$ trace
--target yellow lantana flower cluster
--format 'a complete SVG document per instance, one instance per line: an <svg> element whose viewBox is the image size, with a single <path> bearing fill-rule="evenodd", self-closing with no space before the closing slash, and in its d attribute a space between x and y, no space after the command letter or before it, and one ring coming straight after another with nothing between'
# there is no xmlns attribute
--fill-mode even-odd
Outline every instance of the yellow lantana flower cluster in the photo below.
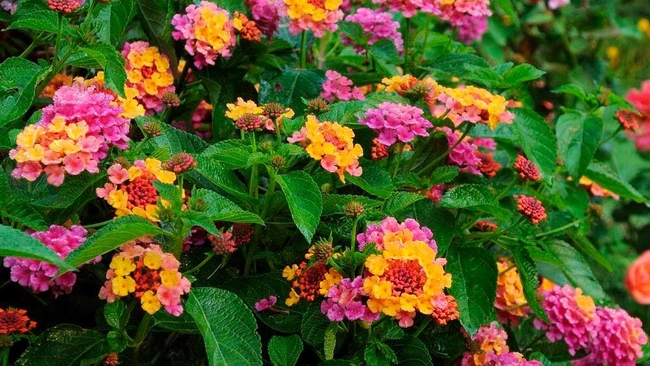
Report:
<svg viewBox="0 0 650 366"><path fill-rule="evenodd" d="M528 312L527 301L523 291L523 287L517 267L505 259L497 263L499 274L497 281L497 292L495 302L495 306L500 312L500 316L509 320L517 321L518 318L526 316Z"/></svg>
<svg viewBox="0 0 650 366"><path fill-rule="evenodd" d="M120 97L110 89L105 86L104 79L104 72L100 70L94 78L90 79L85 83L89 86L92 85L96 85L100 91L116 96L112 104L120 107L124 110L119 116L128 119L134 119L137 117L146 115L144 106L139 103L137 99L140 95L137 89L125 85L125 98Z"/></svg>
<svg viewBox="0 0 650 366"><path fill-rule="evenodd" d="M133 165L127 168L118 163L114 164L107 170L110 182L105 184L105 186L96 190L98 197L105 199L112 207L116 209L116 216L135 214L155 222L158 221L158 204L159 196L152 182L157 181L167 184L173 184L176 179L176 175L172 172L163 169L161 161L151 158L144 160L136 160Z"/></svg>
<svg viewBox="0 0 650 366"><path fill-rule="evenodd" d="M383 313L399 320L401 326L409 326L417 312L430 315L436 311L436 300L444 293L444 289L451 286L452 279L450 274L446 273L443 268L444 260L436 260L436 252L424 241L412 241L390 240L384 242L384 249L382 253L370 255L367 259L365 265L368 274L364 280L363 287L364 291L369 297L367 304L368 308L374 313Z"/></svg>
<svg viewBox="0 0 650 366"><path fill-rule="evenodd" d="M337 173L341 181L345 182L344 172L354 176L360 176L362 172L358 159L363 156L363 151L361 145L354 143L353 139L355 135L352 129L341 125L336 122L319 122L315 116L308 115L306 124L301 130L296 132L287 140L292 143L299 142L305 147L308 154L314 159L320 162L322 167L326 170L333 173Z"/></svg>
<svg viewBox="0 0 650 366"><path fill-rule="evenodd" d="M323 36L327 30L334 31L337 29L337 22L343 19L344 14L340 8L343 2L342 0L284 0L287 10L287 15L290 17L289 30L293 35L305 31L313 31L315 36L319 38Z"/></svg>
<svg viewBox="0 0 650 366"><path fill-rule="evenodd" d="M295 112L289 108L284 108L275 103L270 103L263 106L258 106L254 101L250 100L245 101L240 97L238 97L236 103L227 103L227 109L225 116L233 120L238 128L247 131L251 130L262 129L273 132L277 125L280 129L284 118L292 118Z"/></svg>

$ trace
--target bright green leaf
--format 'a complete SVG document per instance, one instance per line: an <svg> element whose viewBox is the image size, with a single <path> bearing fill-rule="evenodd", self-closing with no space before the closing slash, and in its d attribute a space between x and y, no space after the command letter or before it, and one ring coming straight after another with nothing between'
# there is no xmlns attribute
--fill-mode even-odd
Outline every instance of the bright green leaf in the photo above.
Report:
<svg viewBox="0 0 650 366"><path fill-rule="evenodd" d="M320 217L323 207L322 195L318 186L308 174L302 171L295 171L290 173L276 176L276 181L281 188L285 196L294 221L297 227L309 243L311 241L320 221Z"/></svg>
<svg viewBox="0 0 650 366"><path fill-rule="evenodd" d="M42 242L23 232L4 225L0 225L0 257L14 257L39 260L57 265L62 268L72 269L76 266L70 266L65 262L53 251L44 245Z"/></svg>
<svg viewBox="0 0 650 366"><path fill-rule="evenodd" d="M375 161L360 159L360 164L363 170L361 177L347 176L347 179L353 184L361 188L365 191L373 195L383 198L388 198L392 193L394 188L393 183L388 172Z"/></svg>
<svg viewBox="0 0 650 366"><path fill-rule="evenodd" d="M30 108L35 95L35 89L38 83L48 70L26 59L15 57L11 57L3 61L0 65L0 127L23 116Z"/></svg>
<svg viewBox="0 0 650 366"><path fill-rule="evenodd" d="M299 357L303 350L303 343L299 336L295 334L287 337L275 336L272 337L268 344L268 351L271 362L274 366L295 366Z"/></svg>
<svg viewBox="0 0 650 366"><path fill-rule="evenodd" d="M601 300L607 297L600 284L596 279L589 265L582 255L566 242L559 240L553 240L544 243L545 250L550 253L564 264L564 268L561 268L563 273L569 280L573 286L581 288L586 294L591 296L596 300Z"/></svg>
<svg viewBox="0 0 650 366"><path fill-rule="evenodd" d="M602 118L577 114L578 113L565 113L556 121L556 132L560 157L563 159L564 164L574 181L578 181L585 172L595 153L600 141L603 129L603 122Z"/></svg>
<svg viewBox="0 0 650 366"><path fill-rule="evenodd" d="M623 180L605 164L593 161L589 166L585 174L587 177L604 188L623 197L628 198L640 203L648 201L647 199L627 182Z"/></svg>
<svg viewBox="0 0 650 366"><path fill-rule="evenodd" d="M515 119L511 127L518 137L520 142L527 157L538 167L545 182L550 185L557 165L557 151L555 138L550 127L544 119L537 113L529 109L523 109L519 108L514 110Z"/></svg>

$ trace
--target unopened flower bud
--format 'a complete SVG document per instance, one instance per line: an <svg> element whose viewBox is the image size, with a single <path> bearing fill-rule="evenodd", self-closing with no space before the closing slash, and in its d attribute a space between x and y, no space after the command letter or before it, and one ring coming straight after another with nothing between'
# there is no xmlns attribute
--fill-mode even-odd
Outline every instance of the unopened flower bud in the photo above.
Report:
<svg viewBox="0 0 650 366"><path fill-rule="evenodd" d="M356 201L352 201L348 203L347 203L344 208L344 212L346 216L352 218L356 218L360 216L365 210L362 204Z"/></svg>
<svg viewBox="0 0 650 366"><path fill-rule="evenodd" d="M155 137L159 136L163 133L163 129L159 122L155 121L151 121L153 122L148 122L143 125L143 131L148 135L151 137Z"/></svg>
<svg viewBox="0 0 650 366"><path fill-rule="evenodd" d="M177 174L181 174L193 169L197 166L197 162L195 160L190 154L183 152L171 156L170 160L162 165L163 169L173 172Z"/></svg>
<svg viewBox="0 0 650 366"><path fill-rule="evenodd" d="M265 117L248 113L238 119L235 123L236 127L244 131L251 131L260 129L265 123Z"/></svg>
<svg viewBox="0 0 650 366"><path fill-rule="evenodd" d="M279 171L284 169L286 167L286 163L285 158L279 155L275 155L270 158L269 163L273 168Z"/></svg>
<svg viewBox="0 0 650 366"><path fill-rule="evenodd" d="M323 98L322 97L318 97L309 101L308 105L307 106L307 110L309 114L318 114L323 113L329 110L329 105L327 101Z"/></svg>
<svg viewBox="0 0 650 366"><path fill-rule="evenodd" d="M162 97L162 101L168 108L176 107L180 106L180 100L177 94L173 92L166 92Z"/></svg>

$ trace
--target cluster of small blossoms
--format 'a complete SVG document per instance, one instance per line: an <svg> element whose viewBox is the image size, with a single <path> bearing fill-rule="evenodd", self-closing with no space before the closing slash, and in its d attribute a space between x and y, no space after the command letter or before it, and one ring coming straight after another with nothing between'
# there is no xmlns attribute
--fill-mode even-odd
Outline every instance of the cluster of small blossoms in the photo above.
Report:
<svg viewBox="0 0 650 366"><path fill-rule="evenodd" d="M348 78L333 70L329 70L325 72L326 79L322 86L323 91L320 96L330 102L339 101L360 100L364 100L365 96L358 87L354 87L352 81Z"/></svg>
<svg viewBox="0 0 650 366"><path fill-rule="evenodd" d="M251 131L263 129L274 133L276 125L280 128L284 118L293 118L294 112L289 108L283 108L277 104L271 103L263 106L259 106L252 100L245 101L239 97L236 102L227 104L228 111L226 111L225 116L233 120L236 127L244 131Z"/></svg>
<svg viewBox="0 0 650 366"><path fill-rule="evenodd" d="M426 131L434 126L427 119L423 118L424 111L419 108L413 106L389 102L383 102L375 108L369 109L359 121L361 124L365 125L378 134L378 140L382 145L391 146L397 142L407 143L411 141L417 136L427 137L430 134Z"/></svg>
<svg viewBox="0 0 650 366"><path fill-rule="evenodd" d="M460 40L464 42L469 42L480 39L487 29L487 20L492 14L489 8L490 0L434 0L431 5L427 4L423 10L430 12L451 24L454 28L458 30Z"/></svg>
<svg viewBox="0 0 650 366"><path fill-rule="evenodd" d="M85 3L85 0L47 0L48 6L51 10L64 13L65 14L69 14L71 13L80 7Z"/></svg>
<svg viewBox="0 0 650 366"><path fill-rule="evenodd" d="M280 0L246 0L246 3L250 10L252 17L260 31L270 40L273 35L278 29L281 14L286 13L284 1Z"/></svg>
<svg viewBox="0 0 650 366"><path fill-rule="evenodd" d="M516 172L517 172L521 179L528 181L541 181L541 175L536 165L522 155L518 155L514 164L514 168Z"/></svg>
<svg viewBox="0 0 650 366"><path fill-rule="evenodd" d="M255 309L259 312L261 312L272 308L277 302L277 297L272 295L267 298L262 299L258 301L254 304Z"/></svg>
<svg viewBox="0 0 650 366"><path fill-rule="evenodd" d="M64 86L71 86L73 82L73 79L71 75L69 75L58 73L52 78L43 91L39 97L46 98L52 98L57 90Z"/></svg>
<svg viewBox="0 0 650 366"><path fill-rule="evenodd" d="M410 327L417 312L431 316L439 323L443 324L458 317L455 301L448 301L443 291L451 286L451 275L444 271L443 266L447 261L443 258L436 259L436 252L428 243L418 240L405 241L399 240L392 240L383 242L383 250L381 254L372 254L365 261L366 274L364 278L363 289L368 298L367 305L372 313L382 313L398 320L399 327ZM452 307L452 309L437 309L438 306ZM439 315L443 315L444 319L435 319Z"/></svg>
<svg viewBox="0 0 650 366"><path fill-rule="evenodd" d="M126 88L134 88L137 92L136 99L144 106L147 114L163 111L163 98L166 94L175 92L174 81L169 59L166 55L160 53L157 47L152 46L147 42L141 41L130 43L126 42L122 50L122 54L125 59L127 76Z"/></svg>
<svg viewBox="0 0 650 366"><path fill-rule="evenodd" d="M53 104L44 108L42 118L38 123L26 126L18 135L16 140L17 148L10 151L9 156L18 163L12 174L15 179L24 178L33 182L43 173L47 175L47 182L58 187L64 182L65 174L78 175L85 171L92 173L99 172L98 164L104 159L112 146L125 150L128 146L129 120L118 116L123 111L120 107L112 105L113 96L96 90L95 86L85 87L83 81L79 80L73 85L61 87L54 95Z"/></svg>
<svg viewBox="0 0 650 366"><path fill-rule="evenodd" d="M361 25L365 35L369 37L368 42L368 46L372 46L377 40L386 39L392 41L395 45L398 52L402 52L404 42L401 34L399 31L400 23L393 20L393 14L377 9L371 9L362 7L357 9L355 14L346 15L345 21L352 22ZM367 53L363 45L354 44L354 49L361 54ZM354 43L347 35L342 35L342 41L344 45L348 45Z"/></svg>
<svg viewBox="0 0 650 366"><path fill-rule="evenodd" d="M548 339L553 342L563 339L568 346L570 354L575 354L579 350L583 350L589 355L581 360L573 361L575 365L583 366L601 364L627 366L632 366L636 364L636 360L643 355L642 346L648 343L648 339L642 328L641 320L632 317L622 309L614 309L606 307L596 307L592 298L584 295L580 289L574 289L569 286L560 287L556 285L550 290L541 292L544 298L543 307L551 322L547 324L536 318L534 323L537 328L545 331Z"/></svg>
<svg viewBox="0 0 650 366"><path fill-rule="evenodd" d="M214 65L216 60L219 56L226 57L230 57L232 48L235 46L236 38L234 31L233 23L228 12L213 3L202 0L198 6L193 4L187 6L185 10L186 14L175 14L171 22L175 29L172 33L174 40L185 40L185 49L190 55L194 56L194 64L199 70L207 65Z"/></svg>
<svg viewBox="0 0 650 366"><path fill-rule="evenodd" d="M621 109L615 115L621 126L624 130L629 131L636 131L639 127L639 121L641 116L634 112L629 110Z"/></svg>
<svg viewBox="0 0 650 366"><path fill-rule="evenodd" d="M119 163L113 164L107 171L110 182L105 184L103 188L97 188L96 192L98 197L105 199L109 205L116 209L116 216L135 214L153 221L157 221L159 195L152 182L157 181L167 184L173 184L176 179L176 174L170 171L164 170L160 161L152 158L148 158L145 160L136 160L131 167L125 167Z"/></svg>
<svg viewBox="0 0 650 366"><path fill-rule="evenodd" d="M296 132L287 140L291 143L300 142L312 158L320 162L321 166L326 170L333 173L337 173L341 181L345 182L344 172L354 176L359 176L363 173L358 160L363 154L361 145L353 143L354 133L349 127L343 126L335 122L320 122L312 115L308 115L306 125Z"/></svg>
<svg viewBox="0 0 650 366"><path fill-rule="evenodd" d="M523 290L523 285L517 267L506 260L502 260L497 263L499 274L497 281L497 289L495 302L495 306L498 310L500 320L503 322L511 322L516 325L519 319L527 315L530 309L526 306L527 302Z"/></svg>
<svg viewBox="0 0 650 366"><path fill-rule="evenodd" d="M289 31L293 34L297 34L303 31L313 31L315 37L319 38L323 36L327 30L334 31L338 28L337 22L343 19L344 13L340 8L343 0L283 0L286 7L286 13L289 18Z"/></svg>
<svg viewBox="0 0 650 366"><path fill-rule="evenodd" d="M590 179L584 176L579 179L579 184L586 189L591 195L599 197L611 197L615 199L615 200L619 200L620 197L616 194L606 189L594 182Z"/></svg>
<svg viewBox="0 0 650 366"><path fill-rule="evenodd" d="M443 196L446 190L446 185L444 184L439 184L431 187L426 193L426 197L430 200L437 204L438 203L439 203Z"/></svg>
<svg viewBox="0 0 650 366"><path fill-rule="evenodd" d="M409 18L415 15L418 11L423 9L424 3L422 0L371 0L375 4L379 4L383 7L391 11L401 13L404 17Z"/></svg>
<svg viewBox="0 0 650 366"><path fill-rule="evenodd" d="M370 323L379 319L380 314L371 312L369 308L362 302L363 288L363 279L360 275L353 279L347 278L342 279L338 284L330 288L325 296L325 300L321 304L321 312L327 316L330 321L335 322L346 320L352 321L361 320L365 322Z"/></svg>
<svg viewBox="0 0 650 366"><path fill-rule="evenodd" d="M208 239L212 246L213 251L218 255L224 255L234 253L237 248L242 245L251 241L253 230L250 225L238 224L234 224L231 231L222 231L220 236L216 236L208 233Z"/></svg>
<svg viewBox="0 0 650 366"><path fill-rule="evenodd" d="M17 8L17 0L4 0L0 2L0 8L8 12L12 15L16 12Z"/></svg>
<svg viewBox="0 0 650 366"><path fill-rule="evenodd" d="M505 365L512 366L543 366L539 361L528 361L519 353L510 351L507 341L508 335L504 330L498 327L496 323L492 323L488 326L483 326L473 335L471 343L471 351L465 352L461 361L461 366Z"/></svg>
<svg viewBox="0 0 650 366"><path fill-rule="evenodd" d="M293 306L302 299L312 302L318 297L326 295L332 287L337 285L342 281L342 276L333 268L328 269L325 263L318 262L308 267L308 262L301 262L300 265L287 266L283 271L282 275L286 280L291 281L292 288L285 302L286 306Z"/></svg>
<svg viewBox="0 0 650 366"><path fill-rule="evenodd" d="M94 78L86 81L87 86L93 85L98 88L98 90L104 93L112 95L115 98L111 104L120 107L123 111L119 116L130 120L140 116L144 116L146 112L145 107L136 99L141 95L137 89L125 85L125 98L120 97L112 90L105 86L104 77L104 72L100 70Z"/></svg>
<svg viewBox="0 0 650 366"><path fill-rule="evenodd" d="M502 167L502 165L495 161L492 152L484 153L486 152L476 151L475 154L479 161L477 165L480 172L486 177L491 178L495 177L498 172Z"/></svg>
<svg viewBox="0 0 650 366"><path fill-rule="evenodd" d="M21 285L30 289L35 293L44 292L50 290L56 297L62 294L67 294L71 292L76 280L76 274L72 272L68 272L54 279L60 268L56 265L37 260L12 257L6 257L3 262L5 267L10 268L10 276L11 280ZM87 232L83 227L74 225L69 230L62 226L52 225L48 230L40 232L34 232L29 235L37 239L63 259L67 257L71 252L80 246L85 242ZM95 262L102 258L98 257Z"/></svg>
<svg viewBox="0 0 650 366"><path fill-rule="evenodd" d="M476 155L479 151L477 145L466 139L458 143L460 138L459 131L453 131L448 127L445 126L438 129L445 133L448 141L448 146L455 146L453 150L448 154L447 159L448 163L458 166L463 173L468 173L476 175L481 175L481 171L479 166L481 163L481 159Z"/></svg>
<svg viewBox="0 0 650 366"><path fill-rule="evenodd" d="M181 301L181 295L189 293L191 282L178 271L180 263L172 254L163 252L158 244L143 244L132 242L121 247L119 252L113 256L106 275L107 280L100 290L99 298L111 303L120 298L133 294L140 302L142 309L150 314L155 314L162 306L170 315L179 316L184 312Z"/></svg>
<svg viewBox="0 0 650 366"><path fill-rule="evenodd" d="M360 251L364 250L366 244L370 243L374 243L377 249L381 251L389 243L395 242L400 245L413 241L421 241L426 243L432 250L437 251L437 245L432 232L429 228L420 225L416 220L409 218L400 224L394 217L387 217L378 224L369 224L365 232L357 235L358 247Z"/></svg>
<svg viewBox="0 0 650 366"><path fill-rule="evenodd" d="M541 222L547 220L547 215L544 207L541 201L538 200L531 196L521 195L517 197L517 206L519 211L522 215L526 216L533 225L537 225Z"/></svg>
<svg viewBox="0 0 650 366"><path fill-rule="evenodd" d="M172 172L176 174L181 174L193 169L197 166L197 163L193 156L185 152L181 152L174 155L166 162L161 165L164 170Z"/></svg>
<svg viewBox="0 0 650 366"><path fill-rule="evenodd" d="M482 232L495 232L498 228L498 226L492 222L483 220L484 221L479 221L475 224L474 228L479 231Z"/></svg>
<svg viewBox="0 0 650 366"><path fill-rule="evenodd" d="M396 76L382 79L382 84L378 85L378 91L393 92L412 100L422 99L429 108L433 109L437 100L438 90L440 87L436 81L428 77L420 80L411 75L407 74L407 75Z"/></svg>
<svg viewBox="0 0 650 366"><path fill-rule="evenodd" d="M36 327L37 323L31 320L27 315L27 310L10 308L4 309L0 308L0 337L19 335L28 333ZM2 342L3 338L0 338L0 342Z"/></svg>
<svg viewBox="0 0 650 366"><path fill-rule="evenodd" d="M387 146L381 143L378 138L373 138L372 142L371 153L371 158L374 160L380 160L385 158L388 157L388 150Z"/></svg>
<svg viewBox="0 0 650 366"><path fill-rule="evenodd" d="M629 135L635 142L636 148L640 151L650 151L650 80L642 82L640 90L632 89L627 94L626 99L637 109L641 116L637 118L638 122L638 129L633 133L629 133Z"/></svg>
<svg viewBox="0 0 650 366"><path fill-rule="evenodd" d="M241 38L249 41L258 42L261 40L260 34L263 34L254 21L249 20L246 15L239 12L235 12L233 22L233 28L240 34Z"/></svg>
<svg viewBox="0 0 650 366"><path fill-rule="evenodd" d="M472 86L463 86L454 88L450 88L439 86L438 91L437 99L440 103L436 104L431 113L438 118L444 116L449 119L457 126L464 122L475 123L480 123L488 125L491 129L495 129L499 123L511 123L515 116L507 110L508 102L503 96L494 94L484 89Z"/></svg>

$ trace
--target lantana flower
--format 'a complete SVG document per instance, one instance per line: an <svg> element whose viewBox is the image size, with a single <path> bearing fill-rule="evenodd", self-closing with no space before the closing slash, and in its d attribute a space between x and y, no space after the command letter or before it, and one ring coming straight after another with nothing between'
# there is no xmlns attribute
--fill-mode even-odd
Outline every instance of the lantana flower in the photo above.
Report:
<svg viewBox="0 0 650 366"><path fill-rule="evenodd" d="M471 351L465 352L461 361L461 366L505 365L514 366L542 366L541 362L534 360L529 362L519 352L511 352L507 342L508 336L506 332L497 326L497 323L492 323L488 325L481 326L472 338L471 345Z"/></svg>
<svg viewBox="0 0 650 366"><path fill-rule="evenodd" d="M327 70L325 74L326 79L322 85L322 90L321 97L330 102L339 101L360 100L364 100L365 96L358 87L353 86L353 82L348 78L333 70Z"/></svg>
<svg viewBox="0 0 650 366"><path fill-rule="evenodd" d="M397 51L402 53L404 41L399 31L400 23L394 20L392 14L378 9L373 9L362 7L357 9L355 14L346 15L345 21L351 22L359 24L368 38L368 46L372 46L377 40L386 39L392 41L395 45ZM366 50L360 45L354 43L354 49L361 54L365 54ZM354 42L348 37L342 34L342 41L345 46Z"/></svg>
<svg viewBox="0 0 650 366"><path fill-rule="evenodd" d="M521 317L526 316L529 312L526 299L523 290L523 285L519 273L518 268L507 260L502 260L497 263L499 274L497 280L497 289L495 302L495 306L498 310L499 318L505 321L510 321L515 325Z"/></svg>
<svg viewBox="0 0 650 366"><path fill-rule="evenodd" d="M300 265L293 265L285 267L282 274L285 279L291 282L292 289L284 303L288 306L293 306L302 299L312 303L318 297L326 295L331 288L341 282L342 278L341 274L333 268L328 268L326 264L322 262L317 262L310 266L307 262L301 262Z"/></svg>
<svg viewBox="0 0 650 366"><path fill-rule="evenodd" d="M118 299L133 294L138 299L143 310L152 315L163 307L170 315L179 316L183 313L183 307L181 301L181 296L190 292L191 282L179 272L180 262L170 253L164 253L158 244L148 244L144 246L139 243L132 242L122 246L119 252L113 256L106 275L107 280L100 290L99 297L111 303Z"/></svg>
<svg viewBox="0 0 650 366"><path fill-rule="evenodd" d="M313 31L315 37L321 38L327 31L335 31L337 28L337 22L343 19L344 15L340 8L343 0L284 0L286 7L286 12L289 18L289 30L293 35L305 31Z"/></svg>
<svg viewBox="0 0 650 366"><path fill-rule="evenodd" d="M426 137L430 135L427 130L433 127L431 123L423 117L424 111L419 108L413 106L390 102L383 102L376 107L369 109L358 122L367 126L378 134L378 140L382 145L391 146L397 142L407 143L413 141L416 136Z"/></svg>
<svg viewBox="0 0 650 366"><path fill-rule="evenodd" d="M437 251L437 245L432 232L429 228L420 225L416 220L409 218L400 224L394 217L387 217L378 224L369 224L365 232L358 234L356 238L358 242L359 250L363 251L365 247L368 243L374 243L378 250L383 250L386 244L390 242L406 243L415 240L424 242L435 251Z"/></svg>

